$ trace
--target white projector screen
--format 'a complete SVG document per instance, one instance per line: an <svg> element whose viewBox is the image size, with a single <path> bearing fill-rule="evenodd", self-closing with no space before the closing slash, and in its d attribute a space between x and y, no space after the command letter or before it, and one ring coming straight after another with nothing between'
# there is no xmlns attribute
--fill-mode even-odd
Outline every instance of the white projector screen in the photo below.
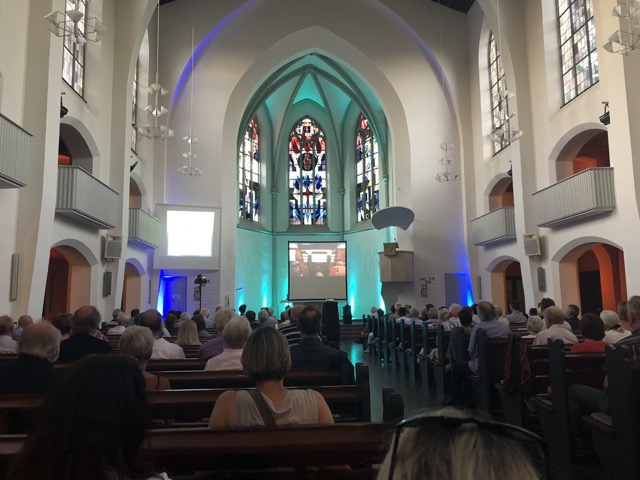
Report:
<svg viewBox="0 0 640 480"><path fill-rule="evenodd" d="M163 224L163 234L160 246L154 252L154 269L178 269L215 270L219 269L220 219L220 210L215 208L182 206L174 205L158 205L156 213L158 218Z"/></svg>
<svg viewBox="0 0 640 480"><path fill-rule="evenodd" d="M344 242L289 242L289 300L347 300L347 285L346 264L347 246Z"/></svg>

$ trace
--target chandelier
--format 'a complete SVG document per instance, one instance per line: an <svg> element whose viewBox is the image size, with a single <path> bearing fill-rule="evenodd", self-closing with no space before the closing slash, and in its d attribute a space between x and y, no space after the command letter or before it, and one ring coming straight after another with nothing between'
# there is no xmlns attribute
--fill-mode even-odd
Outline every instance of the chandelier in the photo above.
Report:
<svg viewBox="0 0 640 480"><path fill-rule="evenodd" d="M85 18L85 4L79 0L66 0L67 7L64 12L58 11L53 11L44 17L47 23L47 28L58 37L69 37L74 44L85 44L87 40L94 42L99 42L104 38L106 27L95 17Z"/></svg>
<svg viewBox="0 0 640 480"><path fill-rule="evenodd" d="M188 164L178 168L178 172L183 175L192 177L201 175L204 171L193 164L193 160L197 158L197 154L193 150L193 144L197 142L197 137L193 136L193 94L195 77L194 79L194 29L192 26L191 45L192 49L191 62L191 70L190 115L190 121L189 134L182 139L188 143L188 151L181 155L188 160Z"/></svg>
<svg viewBox="0 0 640 480"><path fill-rule="evenodd" d="M455 147L452 143L447 143L445 138L445 143L440 144L440 148L443 152L443 156L440 160L440 164L444 167L444 171L436 174L435 178L439 183L451 182L457 180L460 176L454 171L449 170L452 166L453 160L452 160L449 152Z"/></svg>
<svg viewBox="0 0 640 480"><path fill-rule="evenodd" d="M612 11L613 16L618 17L622 28L613 33L602 47L607 51L611 53L617 53L622 55L626 55L637 48L640 48L640 1L636 0L627 0L622 3L617 4Z"/></svg>
<svg viewBox="0 0 640 480"><path fill-rule="evenodd" d="M166 126L160 124L159 118L169 112L161 103L161 98L170 92L159 83L159 62L160 40L160 2L158 0L157 7L156 56L156 66L155 83L149 86L147 89L148 94L152 96L153 102L144 109L153 116L153 123L138 128L138 132L145 137L154 140L158 139L163 140L174 136L174 132Z"/></svg>

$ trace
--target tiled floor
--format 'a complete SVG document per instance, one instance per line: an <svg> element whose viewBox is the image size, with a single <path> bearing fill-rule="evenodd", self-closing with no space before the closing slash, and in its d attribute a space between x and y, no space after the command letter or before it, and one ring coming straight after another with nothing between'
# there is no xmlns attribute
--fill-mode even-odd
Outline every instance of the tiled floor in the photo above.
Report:
<svg viewBox="0 0 640 480"><path fill-rule="evenodd" d="M405 412L405 418L425 409L441 408L436 399L434 392L435 386L426 386L418 379L412 381L407 374L402 373L396 366L385 367L380 358L372 353L363 353L362 345L354 342L342 342L341 346L347 353L352 363L363 363L369 367L371 391L372 421L382 421L382 387L390 387L403 396ZM574 465L571 473L562 472L551 464L551 480L599 480L607 478L595 457L586 460L584 464Z"/></svg>

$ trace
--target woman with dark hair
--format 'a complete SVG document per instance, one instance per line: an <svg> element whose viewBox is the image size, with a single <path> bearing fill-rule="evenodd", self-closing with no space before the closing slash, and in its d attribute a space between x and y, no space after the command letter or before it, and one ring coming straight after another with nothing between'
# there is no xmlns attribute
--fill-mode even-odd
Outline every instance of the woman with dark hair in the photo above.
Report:
<svg viewBox="0 0 640 480"><path fill-rule="evenodd" d="M571 352L603 352L607 343L605 340L605 327L603 322L599 316L593 313L586 313L581 320L581 329L582 333L585 338L585 342L577 343L571 347Z"/></svg>
<svg viewBox="0 0 640 480"><path fill-rule="evenodd" d="M323 424L334 423L332 413L321 394L313 390L296 389L290 390L284 387L283 380L291 365L290 349L286 337L280 332L271 328L259 328L251 334L242 351L241 362L245 374L256 383L256 390L230 390L222 393L216 402L209 420L209 426L213 428L217 427L302 424Z"/></svg>
<svg viewBox="0 0 640 480"><path fill-rule="evenodd" d="M139 451L149 420L146 410L145 383L141 372L135 362L124 356L89 355L73 365L47 397L40 422L33 433L27 437L23 446L10 468L8 480L46 480L50 479L63 480L167 479L165 474L156 475L152 466L140 460Z"/></svg>

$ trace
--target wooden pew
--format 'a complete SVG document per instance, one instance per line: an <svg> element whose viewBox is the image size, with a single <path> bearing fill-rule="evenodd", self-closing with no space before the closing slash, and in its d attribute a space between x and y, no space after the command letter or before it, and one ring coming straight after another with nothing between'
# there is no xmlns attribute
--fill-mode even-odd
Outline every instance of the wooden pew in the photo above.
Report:
<svg viewBox="0 0 640 480"><path fill-rule="evenodd" d="M147 371L152 372L169 371L204 370L207 361L194 358L190 358L186 359L158 359L150 360L146 367Z"/></svg>
<svg viewBox="0 0 640 480"><path fill-rule="evenodd" d="M504 374L504 360L506 351L507 338L486 338L486 331L482 329L478 329L476 333L476 344L478 363L478 374L469 376L472 386L474 394L476 409L487 412L494 408L497 402L497 394L494 385L502 379Z"/></svg>
<svg viewBox="0 0 640 480"><path fill-rule="evenodd" d="M429 337L428 336L430 349L435 349L438 353L437 358L429 359L429 365L432 371L435 382L437 397L440 402L444 397L446 392L445 381L445 367L448 362L446 357L446 353L451 337L451 331L445 331L443 324L438 324L435 330L435 338L432 333Z"/></svg>
<svg viewBox="0 0 640 480"><path fill-rule="evenodd" d="M632 363L628 357L627 347L613 345L606 348L606 369L608 376L608 390L610 405L610 415L599 412L583 418L583 422L591 431L594 445L603 469L613 478L624 480L640 479L640 365Z"/></svg>
<svg viewBox="0 0 640 480"><path fill-rule="evenodd" d="M381 423L355 423L349 424L291 426L266 428L236 428L211 430L207 428L149 430L141 447L143 456L153 461L159 470L167 471L170 477L178 475L191 475L198 471L212 471L205 478L338 478L376 478L375 465L381 463L387 448L391 432L388 424ZM25 439L24 435L0 436L0 469L4 470L12 457L16 455ZM352 465L354 470L324 472L306 472L303 467L337 465ZM296 472L260 472L260 470L285 467L296 468ZM258 471L247 475L247 467Z"/></svg>
<svg viewBox="0 0 640 480"><path fill-rule="evenodd" d="M551 395L537 396L535 403L545 439L550 447L550 459L562 469L568 469L571 463L571 453L572 449L570 421L567 392L570 385L576 383L602 388L604 377L603 367L605 356L601 353L576 353L566 352L562 341L550 339L548 343L549 347L549 360Z"/></svg>
<svg viewBox="0 0 640 480"><path fill-rule="evenodd" d="M435 347L435 339L436 333L435 329L429 329L427 323L423 322L421 329L422 334L420 343L416 342L415 350L418 368L421 376L423 388L425 388L429 392L431 376L429 373L429 361L428 356L431 349Z"/></svg>

